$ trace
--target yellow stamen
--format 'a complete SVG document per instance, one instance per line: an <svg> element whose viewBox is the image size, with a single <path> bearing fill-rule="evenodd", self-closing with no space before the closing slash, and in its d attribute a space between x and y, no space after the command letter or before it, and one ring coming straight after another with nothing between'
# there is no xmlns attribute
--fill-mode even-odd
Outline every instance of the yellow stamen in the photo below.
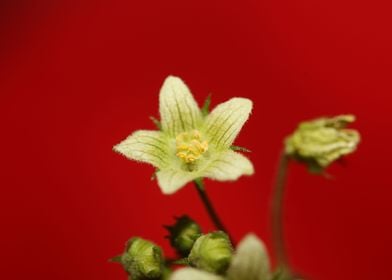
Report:
<svg viewBox="0 0 392 280"><path fill-rule="evenodd" d="M193 163L203 155L208 149L208 142L204 140L203 142L201 133L197 130L194 130L190 132L184 132L176 136L176 156L178 157L186 163Z"/></svg>

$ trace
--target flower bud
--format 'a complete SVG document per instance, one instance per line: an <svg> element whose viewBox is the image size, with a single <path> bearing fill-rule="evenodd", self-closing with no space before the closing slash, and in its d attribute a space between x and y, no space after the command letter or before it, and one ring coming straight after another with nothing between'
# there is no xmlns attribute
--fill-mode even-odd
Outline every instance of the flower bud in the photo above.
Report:
<svg viewBox="0 0 392 280"><path fill-rule="evenodd" d="M175 224L171 226L164 226L169 232L169 237L171 245L173 246L182 257L187 257L193 246L193 245L196 240L201 234L201 229L199 225L194 221L187 216L183 216L176 218Z"/></svg>
<svg viewBox="0 0 392 280"><path fill-rule="evenodd" d="M321 171L336 160L355 151L360 139L359 133L355 130L346 128L348 124L355 121L355 116L351 115L343 115L330 118L321 118L300 123L296 131L285 140L285 154L295 159L306 163L311 171Z"/></svg>
<svg viewBox="0 0 392 280"><path fill-rule="evenodd" d="M160 247L149 241L137 237L129 240L127 244L126 249L124 253L121 258L121 262L124 268L130 275L132 280L158 279L162 275L163 269L163 256Z"/></svg>
<svg viewBox="0 0 392 280"><path fill-rule="evenodd" d="M218 231L204 235L203 235L197 239L189 255L188 259L191 265L200 269L213 273L224 274L229 266L232 257L233 249L230 241L228 237L223 231Z"/></svg>

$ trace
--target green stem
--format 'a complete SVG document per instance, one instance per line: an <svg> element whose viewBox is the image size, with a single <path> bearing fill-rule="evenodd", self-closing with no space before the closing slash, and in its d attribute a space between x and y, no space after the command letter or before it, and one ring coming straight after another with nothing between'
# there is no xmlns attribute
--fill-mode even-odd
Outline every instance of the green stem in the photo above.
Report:
<svg viewBox="0 0 392 280"><path fill-rule="evenodd" d="M203 179L195 179L194 182L199 195L211 219L217 229L223 231L229 235L228 231L227 230L221 221L210 200L205 190L204 184L202 180Z"/></svg>
<svg viewBox="0 0 392 280"><path fill-rule="evenodd" d="M286 181L289 159L283 152L280 157L273 193L272 208L271 212L272 218L272 227L274 246L276 251L278 264L282 267L289 279L292 279L292 274L288 259L286 252L284 237L283 213L284 195L286 185Z"/></svg>
<svg viewBox="0 0 392 280"><path fill-rule="evenodd" d="M165 261L165 265L169 266L176 265L189 265L189 262L187 258L182 258L184 259L166 259Z"/></svg>

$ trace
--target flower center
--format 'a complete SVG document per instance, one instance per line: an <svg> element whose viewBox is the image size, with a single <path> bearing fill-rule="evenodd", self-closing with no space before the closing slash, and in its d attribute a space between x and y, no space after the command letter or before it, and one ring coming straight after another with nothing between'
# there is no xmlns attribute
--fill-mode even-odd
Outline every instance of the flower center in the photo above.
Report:
<svg viewBox="0 0 392 280"><path fill-rule="evenodd" d="M186 163L193 163L203 155L208 149L208 142L202 139L201 133L197 130L194 130L190 132L184 132L176 136L176 156L178 157Z"/></svg>

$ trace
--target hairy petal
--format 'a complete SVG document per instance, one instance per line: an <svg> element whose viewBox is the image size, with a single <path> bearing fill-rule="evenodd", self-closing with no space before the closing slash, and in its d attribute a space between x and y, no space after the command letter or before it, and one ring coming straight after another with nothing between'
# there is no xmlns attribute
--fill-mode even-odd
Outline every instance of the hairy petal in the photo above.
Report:
<svg viewBox="0 0 392 280"><path fill-rule="evenodd" d="M237 180L240 176L245 175L251 175L255 172L252 164L250 160L244 156L238 153L231 150L225 150L227 151L219 152L217 155L207 166L201 173L202 177L206 177L220 181Z"/></svg>
<svg viewBox="0 0 392 280"><path fill-rule="evenodd" d="M219 105L210 113L206 119L205 128L205 132L209 138L209 142L213 143L219 148L229 148L234 141L240 131L242 127L249 117L250 113L252 109L252 101L248 99L244 98L233 98Z"/></svg>
<svg viewBox="0 0 392 280"><path fill-rule="evenodd" d="M188 183L197 178L198 177L195 173L182 171L183 170L173 169L165 169L157 172L156 175L157 176L158 184L164 194L173 194Z"/></svg>
<svg viewBox="0 0 392 280"><path fill-rule="evenodd" d="M160 99L159 103L162 126L163 131L174 137L179 133L197 128L200 124L202 119L202 114L196 102L189 89L181 79L177 77L170 76L167 77L162 86L160 92Z"/></svg>
<svg viewBox="0 0 392 280"><path fill-rule="evenodd" d="M163 133L158 131L140 130L135 132L129 136L124 140L118 144L113 147L113 150L123 155L129 159L149 163L158 168L164 168L168 163L168 146L167 142Z"/></svg>
<svg viewBox="0 0 392 280"><path fill-rule="evenodd" d="M171 280L223 280L225 279L221 277L213 274L191 268L182 268L184 269L180 269L173 273L170 279Z"/></svg>
<svg viewBox="0 0 392 280"><path fill-rule="evenodd" d="M266 248L264 244L256 235L252 234L248 234L238 245L236 253L233 258L231 264L227 273L229 280L267 280L271 279L270 266L268 255Z"/></svg>

